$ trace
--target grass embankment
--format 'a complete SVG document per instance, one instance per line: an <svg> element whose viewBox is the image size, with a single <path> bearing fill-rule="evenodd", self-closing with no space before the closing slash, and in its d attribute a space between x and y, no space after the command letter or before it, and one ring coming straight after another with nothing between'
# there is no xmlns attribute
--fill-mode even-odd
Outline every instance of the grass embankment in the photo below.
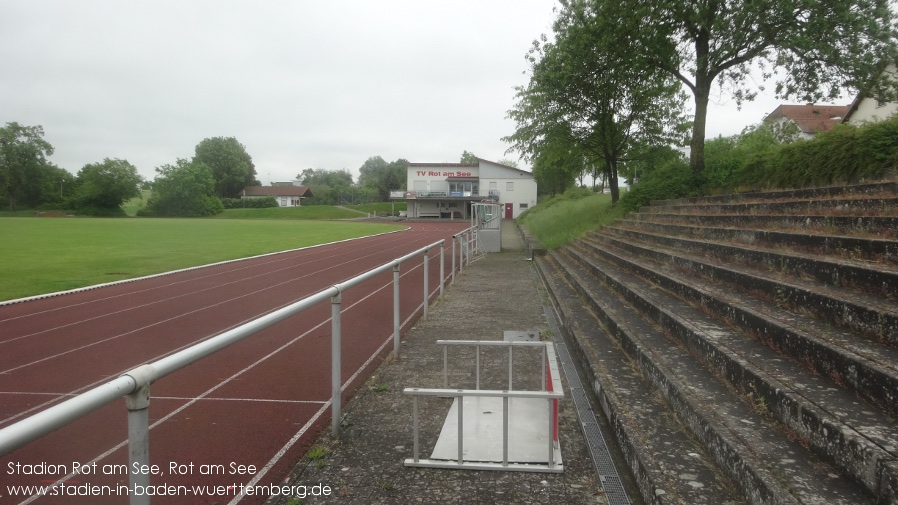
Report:
<svg viewBox="0 0 898 505"><path fill-rule="evenodd" d="M0 236L12 239L0 241L0 280L0 301L131 278L193 266L374 234L403 228L395 225L352 222L290 221L276 220L151 219L12 218L0 220Z"/></svg>
<svg viewBox="0 0 898 505"><path fill-rule="evenodd" d="M595 194L585 189L574 189L544 200L521 216L518 221L539 239L544 246L551 249L569 242L589 231L609 223L623 214L616 207L612 206L610 194Z"/></svg>

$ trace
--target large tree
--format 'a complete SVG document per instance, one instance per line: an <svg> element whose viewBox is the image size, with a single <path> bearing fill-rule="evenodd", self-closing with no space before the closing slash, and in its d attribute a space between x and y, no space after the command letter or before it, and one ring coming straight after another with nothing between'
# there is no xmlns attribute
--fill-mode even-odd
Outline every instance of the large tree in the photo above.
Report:
<svg viewBox="0 0 898 505"><path fill-rule="evenodd" d="M34 196L40 194L40 186L43 179L40 175L49 165L47 159L53 152L53 148L47 141L43 139L44 133L42 126L23 126L15 122L8 122L5 127L0 128L0 190L10 210L15 210L18 201L40 199Z"/></svg>
<svg viewBox="0 0 898 505"><path fill-rule="evenodd" d="M479 161L475 154L466 150L465 149L460 157L460 163L477 164Z"/></svg>
<svg viewBox="0 0 898 505"><path fill-rule="evenodd" d="M589 0L566 1L553 26L556 36L554 41L536 41L530 55L532 72L529 84L518 89L516 106L508 115L518 123L516 133L504 139L525 156L534 159L549 143L574 144L576 152L587 157L584 167L600 166L605 179L609 181L613 202L619 200L618 165L643 152L642 145L677 144L683 139L685 122L682 106L685 99L676 80L647 64L640 49L615 35L629 21L619 13Z"/></svg>
<svg viewBox="0 0 898 505"><path fill-rule="evenodd" d="M311 200L310 204L340 204L340 194L348 194L352 192L353 182L353 175L346 169L338 170L316 169L308 168L296 177L303 185L310 187L314 196Z"/></svg>
<svg viewBox="0 0 898 505"><path fill-rule="evenodd" d="M145 209L138 212L142 215L161 216L197 217L217 214L223 210L222 201L215 195L215 181L211 169L202 162L180 159L173 165L169 164L156 168L157 175L152 186L153 191Z"/></svg>
<svg viewBox="0 0 898 505"><path fill-rule="evenodd" d="M241 190L247 186L254 185L260 185L252 159L242 144L233 137L215 137L205 139L196 146L193 161L201 162L210 168L214 179L215 193L219 198L226 197L231 198L239 196Z"/></svg>
<svg viewBox="0 0 898 505"><path fill-rule="evenodd" d="M134 197L140 196L140 185L143 179L138 173L136 168L126 160L105 158L101 163L86 164L79 172L76 180L77 187L74 198L75 205L80 209L111 211L119 210L124 201Z"/></svg>
<svg viewBox="0 0 898 505"><path fill-rule="evenodd" d="M641 48L647 62L681 81L692 92L695 108L691 145L690 162L695 173L704 170L704 146L709 99L715 85L738 102L752 99L757 91L755 83L777 75L775 90L778 98L811 101L836 98L845 90L862 90L883 99L895 99L895 87L882 72L884 63L896 61L896 29L888 0L628 0L592 0L597 9L625 20L614 34L623 44Z"/></svg>
<svg viewBox="0 0 898 505"><path fill-rule="evenodd" d="M389 200L390 190L404 190L406 185L407 173L407 160L399 159L391 163L387 163L381 156L375 156L370 158L360 167L359 186L365 188L369 188L377 192L378 197L383 201Z"/></svg>

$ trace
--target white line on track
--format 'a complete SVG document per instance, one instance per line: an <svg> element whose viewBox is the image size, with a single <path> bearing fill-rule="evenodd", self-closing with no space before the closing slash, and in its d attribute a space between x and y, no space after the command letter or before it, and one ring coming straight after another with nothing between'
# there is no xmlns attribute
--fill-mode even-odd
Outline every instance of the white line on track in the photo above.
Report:
<svg viewBox="0 0 898 505"><path fill-rule="evenodd" d="M408 227L404 229L386 232L365 237L357 237L328 243L302 247L294 249L223 261L209 264L201 265L139 277L94 285L68 290L38 295L6 301L0 301L0 306L9 305L87 291L104 287L134 282L147 279L151 279L184 272L187 272L222 265L266 257L336 244L373 237L391 234L409 230L411 228Z"/></svg>
<svg viewBox="0 0 898 505"><path fill-rule="evenodd" d="M191 406L204 399L212 393L285 349L306 336L320 328L331 320L328 318L224 380L215 385L204 392L150 425L151 430ZM248 485L253 485L273 467L331 405L331 400L327 400L313 416L271 459L256 475ZM378 355L382 352L386 345L392 341L393 335L391 330L389 336L371 356L361 365L349 379L341 385L341 392L345 390ZM86 463L91 464L97 462L129 444L126 439ZM392 280L360 299L346 308L343 312L347 312L380 291L392 286ZM408 318L401 323L401 328L405 326L423 306L423 302L413 310ZM59 485L75 476L73 472L61 478L49 486ZM34 495L18 504L26 505L38 499L41 495ZM404 276L423 267L423 262L400 275ZM230 503L235 504L245 496L241 494L234 498ZM438 286L428 294L428 298L438 291Z"/></svg>
<svg viewBox="0 0 898 505"><path fill-rule="evenodd" d="M255 291L242 294L238 296L154 322L154 323L77 347L32 361L15 367L0 371L0 375L5 374L79 351L151 328L177 319L244 298L255 296L271 289L295 282L306 277L305 275L300 277L287 280L274 284L270 284L265 287ZM132 309L125 309L120 311L82 320L77 322L19 337L6 341L7 342L36 335L61 328L72 326L104 317L108 315L127 311ZM313 275L330 269L337 268L360 259L359 258L313 272L307 275ZM185 295L181 295L164 300L160 300L144 305L147 306L168 301ZM243 278L224 285L245 282ZM218 285L209 289L219 289L222 285Z"/></svg>
<svg viewBox="0 0 898 505"><path fill-rule="evenodd" d="M290 305L294 301L290 301L283 304L279 307L275 307L268 312L254 315L219 331L214 334L207 335L157 356L153 359L149 359L145 362L151 362L172 354L204 340L206 340L240 325L258 318L266 314ZM4 419L0 419L0 426L7 423L53 404L65 398L66 397L58 397L25 410ZM133 369L133 366L121 370L117 373L110 376L93 382L72 391L71 394L76 394L87 390L109 380L109 377L116 377ZM136 330L107 339L110 340L159 324L169 320L158 322ZM422 266L423 264L417 266L402 274L403 278L407 274ZM191 310L191 312L170 318L173 319L196 312ZM0 372L2 374L15 370L23 367L20 367ZM56 357L52 356L42 360L31 363L32 364ZM66 353L62 353L55 356L59 356ZM69 352L75 351L71 349Z"/></svg>
<svg viewBox="0 0 898 505"><path fill-rule="evenodd" d="M9 339L0 341L0 345L58 330L82 324L115 315L152 306L158 304L165 303L183 297L194 296L207 291L213 291L218 290L222 287L234 284L238 284L246 282L248 278L242 278L236 280L181 294L163 299L155 300L151 302L126 308L118 311L110 312L51 328L47 328L27 335L22 335ZM250 294L257 294L267 290L273 289L292 282L296 282L313 275L336 268L339 268L351 263L362 260L371 255L360 257L355 257L351 260L329 266L325 268L316 269L307 274L292 278L289 280L278 283L268 285L264 288ZM308 268L308 264L321 261L317 259L315 261L304 263L300 265L293 265L264 272L262 276L274 275L284 271L299 268ZM252 265L235 270L231 270L214 274L215 275L221 275L256 267L262 265ZM184 282L194 282L198 279L190 279L174 283L170 283L163 287L169 287ZM102 299L105 300L129 295L126 294ZM320 260L332 260L335 255L332 255ZM378 249L376 253L382 253L383 249ZM16 318L11 318L5 321L16 319L24 316L19 316ZM75 306L82 305L83 303L72 305ZM207 307L213 307L217 305L211 305ZM211 277L206 275L204 278Z"/></svg>

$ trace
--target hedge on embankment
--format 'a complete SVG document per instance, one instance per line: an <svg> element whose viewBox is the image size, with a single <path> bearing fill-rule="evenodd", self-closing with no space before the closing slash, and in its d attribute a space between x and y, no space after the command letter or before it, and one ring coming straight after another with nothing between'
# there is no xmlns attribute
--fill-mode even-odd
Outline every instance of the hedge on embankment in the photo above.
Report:
<svg viewBox="0 0 898 505"><path fill-rule="evenodd" d="M859 126L839 124L831 130L808 140L784 139L782 131L764 125L746 130L741 134L730 137L719 137L706 142L705 171L694 175L684 159L670 161L645 175L620 201L623 212L634 211L654 200L667 199L740 191L808 187L855 183L884 179L893 175L898 164L898 117L888 120Z"/></svg>

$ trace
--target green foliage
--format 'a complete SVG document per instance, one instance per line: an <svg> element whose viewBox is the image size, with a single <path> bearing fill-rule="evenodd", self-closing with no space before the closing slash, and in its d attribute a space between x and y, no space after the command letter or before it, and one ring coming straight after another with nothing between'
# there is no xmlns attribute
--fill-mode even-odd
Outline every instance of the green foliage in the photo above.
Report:
<svg viewBox="0 0 898 505"><path fill-rule="evenodd" d="M895 98L895 88L882 73L882 63L896 61L896 29L889 0L776 0L693 2L678 0L591 0L588 5L605 17L622 20L621 27L612 33L627 39L627 44L641 49L647 63L678 78L693 93L695 108L691 146L691 167L698 173L705 168L704 152L705 130L709 99L714 85L730 94L737 103L751 99L756 95L757 69L761 71L761 79L781 76L775 87L776 95L783 99L796 98L802 101L818 101L837 98L845 88L870 90L878 98L890 100Z"/></svg>
<svg viewBox="0 0 898 505"><path fill-rule="evenodd" d="M389 164L379 156L375 156L368 159L360 168L359 186L370 189L376 192L381 201L388 200L391 190L402 190L406 189L407 170L407 160L399 159Z"/></svg>
<svg viewBox="0 0 898 505"><path fill-rule="evenodd" d="M224 209L229 209L250 208L254 209L261 208L270 208L279 207L277 199L271 195L267 197L243 198L222 198L221 200Z"/></svg>
<svg viewBox="0 0 898 505"><path fill-rule="evenodd" d="M303 203L310 205L335 205L340 203L340 195L349 193L353 187L353 178L351 173L345 169L339 170L314 169L310 168L305 170L296 177L305 186L309 187L314 196Z"/></svg>
<svg viewBox="0 0 898 505"><path fill-rule="evenodd" d="M153 194L146 206L137 213L141 216L197 217L215 215L224 210L221 200L214 195L215 185L211 169L202 162L179 159L175 165L165 165L156 169L157 175L153 185Z"/></svg>
<svg viewBox="0 0 898 505"><path fill-rule="evenodd" d="M726 138L718 138L707 142L706 169L694 182L697 191L712 192L751 189L804 187L856 182L882 178L898 165L898 117L889 120L865 125L860 127L840 123L830 131L817 134L813 139L782 143L782 139L791 140L791 136L784 137L781 130L765 124L746 129L742 134Z"/></svg>
<svg viewBox="0 0 898 505"><path fill-rule="evenodd" d="M359 212L345 208L322 205L304 205L295 207L259 208L260 209L242 208L227 209L214 217L222 219L246 219L309 220L323 220L350 219L362 217Z"/></svg>
<svg viewBox="0 0 898 505"><path fill-rule="evenodd" d="M72 199L73 205L80 214L106 216L125 215L121 208L124 201L141 195L139 187L142 180L135 167L125 160L105 158L103 162L85 165L78 173L76 182L77 188Z"/></svg>
<svg viewBox="0 0 898 505"><path fill-rule="evenodd" d="M519 222L538 238L543 245L549 248L555 248L579 237L585 233L611 221L620 215L616 205L612 204L610 195L601 194L597 195L584 188L575 188L563 194L543 200L535 207L529 209L518 218Z"/></svg>
<svg viewBox="0 0 898 505"><path fill-rule="evenodd" d="M619 165L645 152L642 146L676 144L682 141L687 123L682 112L685 96L680 90L681 86L674 77L655 68L641 49L620 34L639 29L640 24L622 12L596 2L573 0L564 3L554 24L555 40L536 41L528 57L532 65L532 75L527 86L517 88L517 103L508 116L517 123L516 133L504 139L525 157L537 161L543 158L542 167L560 171L556 177L541 176L556 191L561 189L574 164L582 167L575 176L601 173L603 179L609 181L613 200L618 198L617 183ZM559 162L557 153L562 149L578 151L579 160ZM555 151L551 163L546 158L546 151Z"/></svg>
<svg viewBox="0 0 898 505"><path fill-rule="evenodd" d="M49 193L47 186L59 184L59 171L50 165L46 158L53 154L53 147L43 138L44 134L42 126L23 126L15 122L8 122L5 127L0 128L0 192L10 211L14 211L18 205L35 206L46 200L45 195Z"/></svg>
<svg viewBox="0 0 898 505"><path fill-rule="evenodd" d="M686 161L682 159L674 159L662 165L657 169L646 175L622 197L619 203L620 212L624 214L635 211L654 200L679 198L695 194L698 189L694 175Z"/></svg>
<svg viewBox="0 0 898 505"><path fill-rule="evenodd" d="M215 137L205 139L196 146L193 161L204 163L211 171L214 182L214 195L220 197L237 197L242 189L248 186L261 184L256 179L256 170L251 158L244 146L233 137Z"/></svg>
<svg viewBox="0 0 898 505"><path fill-rule="evenodd" d="M473 164L479 163L479 161L475 154L466 150L465 149L460 157L460 163Z"/></svg>

